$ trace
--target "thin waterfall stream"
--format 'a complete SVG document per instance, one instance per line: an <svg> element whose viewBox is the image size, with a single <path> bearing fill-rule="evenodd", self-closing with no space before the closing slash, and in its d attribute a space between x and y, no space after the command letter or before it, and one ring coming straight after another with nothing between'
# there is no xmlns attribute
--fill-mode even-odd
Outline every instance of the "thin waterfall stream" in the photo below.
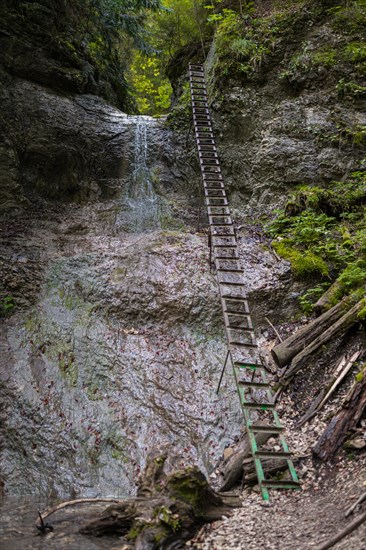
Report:
<svg viewBox="0 0 366 550"><path fill-rule="evenodd" d="M133 154L133 170L125 198L124 207L117 220L117 224L121 224L131 232L140 232L144 231L155 230L161 226L160 222L163 205L162 200L156 192L153 182L153 176L149 164L149 134L155 131L158 126L158 121L151 117L143 116L132 117L132 124L135 129L135 134Z"/></svg>

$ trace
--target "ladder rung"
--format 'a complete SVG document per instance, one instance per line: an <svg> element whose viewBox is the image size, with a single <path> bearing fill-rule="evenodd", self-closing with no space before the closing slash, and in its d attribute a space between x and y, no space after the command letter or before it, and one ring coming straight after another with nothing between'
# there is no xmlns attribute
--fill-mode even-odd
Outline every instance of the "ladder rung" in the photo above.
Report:
<svg viewBox="0 0 366 550"><path fill-rule="evenodd" d="M248 426L248 430L249 430L255 433L262 433L279 434L283 432L283 427L277 426L269 426L255 425L251 424L253 425Z"/></svg>
<svg viewBox="0 0 366 550"><path fill-rule="evenodd" d="M238 385L245 387L265 388L270 388L270 386L268 383L262 382L241 381L240 381L238 381Z"/></svg>
<svg viewBox="0 0 366 550"><path fill-rule="evenodd" d="M246 286L243 282L237 281L233 281L219 280L219 284L221 285L225 285L236 286L240 288L246 288Z"/></svg>
<svg viewBox="0 0 366 550"><path fill-rule="evenodd" d="M233 339L229 339L229 344L232 345L239 347L241 347L253 349L257 348L257 344L255 343L249 343L243 342Z"/></svg>
<svg viewBox="0 0 366 550"><path fill-rule="evenodd" d="M249 311L247 310L243 311L239 311L236 309L231 309L227 307L226 308L224 311L224 314L234 315L238 315L240 314L245 315L249 315Z"/></svg>
<svg viewBox="0 0 366 550"><path fill-rule="evenodd" d="M274 409L275 407L276 406L272 403L260 403L250 402L244 401L242 404L244 408L251 409L265 410ZM263 458L267 458L265 455Z"/></svg>
<svg viewBox="0 0 366 550"><path fill-rule="evenodd" d="M246 361L245 363L243 362L240 363L241 367L236 366L238 367L235 368L247 369L251 370L253 372L264 370L264 366L254 362Z"/></svg>
<svg viewBox="0 0 366 550"><path fill-rule="evenodd" d="M219 160L214 158L204 157L206 158L201 158L200 161L201 166L219 166Z"/></svg>
<svg viewBox="0 0 366 550"><path fill-rule="evenodd" d="M236 240L234 236L222 237L214 235L212 236L213 242L214 247L222 245L225 246L229 246L231 245L237 247L237 245Z"/></svg>
<svg viewBox="0 0 366 550"><path fill-rule="evenodd" d="M222 247L218 247L219 249L218 251L214 250L215 258L217 260L228 260L232 259L237 261L240 259L238 253L237 249L235 246L234 249L231 247L229 247L226 254ZM216 246L215 244L214 248L215 250Z"/></svg>
<svg viewBox="0 0 366 550"><path fill-rule="evenodd" d="M253 363L241 361L234 361L234 365L236 368L243 369L248 369L256 371L257 370L265 370L264 366L262 364L258 363Z"/></svg>
<svg viewBox="0 0 366 550"><path fill-rule="evenodd" d="M213 181L207 180L204 185L205 189L212 189L219 188L224 189L224 185L222 181Z"/></svg>
<svg viewBox="0 0 366 550"><path fill-rule="evenodd" d="M226 223L222 222L210 222L210 225L213 230L215 233L220 230L220 228L224 231L225 231L230 228L233 231L229 233L232 235L235 235L235 232L233 226L233 222L231 221ZM218 188L216 187L212 187L211 189L214 188Z"/></svg>
<svg viewBox="0 0 366 550"><path fill-rule="evenodd" d="M224 214L209 214L210 224L210 225L217 226L221 226L221 225L225 226L229 225L233 225L233 223L230 215ZM220 220L221 217L221 222Z"/></svg>
<svg viewBox="0 0 366 550"><path fill-rule="evenodd" d="M209 216L222 214L225 215L230 216L231 214L230 210L228 207L214 206L208 206L208 214Z"/></svg>
<svg viewBox="0 0 366 550"><path fill-rule="evenodd" d="M203 184L206 185L210 183L218 182L219 180L222 184L223 182L223 177L221 173L215 172L204 172L203 174L202 172L203 180Z"/></svg>
<svg viewBox="0 0 366 550"><path fill-rule="evenodd" d="M221 189L204 189L205 196L212 197L226 197L226 193L224 189L220 190Z"/></svg>
<svg viewBox="0 0 366 550"><path fill-rule="evenodd" d="M290 452L282 451L273 451L257 450L259 451L255 451L254 456L256 458L266 458L283 459L287 459L291 458L291 454Z"/></svg>
<svg viewBox="0 0 366 550"><path fill-rule="evenodd" d="M301 489L301 487L300 483L296 481L286 480L270 480L266 479L268 480L262 480L259 484L265 486L263 487L290 489L290 488L295 489Z"/></svg>
<svg viewBox="0 0 366 550"><path fill-rule="evenodd" d="M230 250L235 253L231 255L217 255L215 252L215 260L223 260L232 259L237 261L240 260L239 256L237 255L236 250L230 249Z"/></svg>
<svg viewBox="0 0 366 550"><path fill-rule="evenodd" d="M216 267L217 271L231 273L243 273L243 270L240 268L234 269L236 268L228 268ZM216 257L215 259L217 259Z"/></svg>
<svg viewBox="0 0 366 550"><path fill-rule="evenodd" d="M206 203L209 206L227 206L228 204L226 197L205 197Z"/></svg>
<svg viewBox="0 0 366 550"><path fill-rule="evenodd" d="M242 298L246 300L247 299L246 294L246 293L243 288L243 291L237 292L241 289L234 289L233 287L229 287L223 294L224 290L220 288L221 292L221 297L224 299ZM225 286L224 282L219 286Z"/></svg>
<svg viewBox="0 0 366 550"><path fill-rule="evenodd" d="M241 319L238 319L238 315L233 316L231 317L235 317L231 320L227 314L224 314L226 328L234 330L240 330L249 331L253 330L253 328L250 317L247 315L241 315Z"/></svg>

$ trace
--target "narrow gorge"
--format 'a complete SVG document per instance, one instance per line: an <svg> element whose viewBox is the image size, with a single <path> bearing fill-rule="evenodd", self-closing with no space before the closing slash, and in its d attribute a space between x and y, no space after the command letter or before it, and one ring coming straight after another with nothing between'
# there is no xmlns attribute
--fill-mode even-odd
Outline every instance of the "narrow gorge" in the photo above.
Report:
<svg viewBox="0 0 366 550"><path fill-rule="evenodd" d="M156 542L143 548L187 548L189 544L201 549L320 548L320 545L341 527L343 506L350 505L366 490L366 417L364 408L335 461L320 462L311 451L357 381L362 385L366 354L365 313L308 358L306 368L281 387L282 370L275 365L270 350L314 319L314 303L332 283L343 289L329 306L354 292L353 300L365 299L366 5L363 2L225 2L217 7L210 29L179 46L165 66L173 93L170 110L158 116L138 113L138 91L130 92L128 62L133 36L127 33L114 53L101 19L92 19L92 9L104 11L106 4L65 0L5 1L0 6L0 498L2 546L3 550L135 548L133 538L95 537L79 534L80 520L70 510L52 532L38 536L34 526L39 511L65 500L82 498L133 498L153 449L166 454L167 473L196 465L218 491L225 464L246 434L232 370L226 369L219 393L217 389L227 350L188 96L188 63L205 63L209 102L251 309L262 358L274 386L279 412L304 490L274 494L269 508L263 507L255 482L234 486L244 505L233 513L234 521L225 517L184 546ZM344 382L319 414L297 427L342 358L357 357ZM336 548L361 550L366 543L365 524ZM132 16L140 21L142 9L157 7L139 4ZM133 9L122 2L118 10Z"/></svg>

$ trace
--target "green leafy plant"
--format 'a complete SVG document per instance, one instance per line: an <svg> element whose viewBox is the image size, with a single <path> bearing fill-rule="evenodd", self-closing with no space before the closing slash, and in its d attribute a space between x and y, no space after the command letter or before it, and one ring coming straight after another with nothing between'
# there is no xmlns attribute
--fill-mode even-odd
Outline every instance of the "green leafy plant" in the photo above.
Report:
<svg viewBox="0 0 366 550"><path fill-rule="evenodd" d="M284 210L277 212L277 217L268 224L267 231L274 240L273 246L277 253L290 262L295 276L301 279L317 279L319 283L305 292L300 299L300 304L305 313L310 313L312 305L330 282L337 280L337 289L332 297L335 302L347 294L354 294L357 299L361 299L366 289L366 174L362 170L353 173L347 182L334 182L327 187L313 186L300 186L291 198Z"/></svg>
<svg viewBox="0 0 366 550"><path fill-rule="evenodd" d="M10 295L6 295L0 302L0 312L2 316L9 316L14 309L15 307L15 302L14 298Z"/></svg>

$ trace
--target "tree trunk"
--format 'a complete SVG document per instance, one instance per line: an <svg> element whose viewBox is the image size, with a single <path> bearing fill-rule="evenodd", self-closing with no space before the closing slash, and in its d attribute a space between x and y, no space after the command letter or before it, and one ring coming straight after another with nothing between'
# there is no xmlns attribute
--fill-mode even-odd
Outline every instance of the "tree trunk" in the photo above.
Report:
<svg viewBox="0 0 366 550"><path fill-rule="evenodd" d="M313 310L318 317L320 315L330 308L330 303L333 298L336 294L339 289L340 289L340 285L338 281L335 281L318 300L315 304Z"/></svg>
<svg viewBox="0 0 366 550"><path fill-rule="evenodd" d="M297 354L311 343L329 327L337 321L344 313L350 309L352 305L350 302L349 298L345 298L329 310L303 328L299 330L294 334L276 346L270 351L276 363L281 367L287 365Z"/></svg>
<svg viewBox="0 0 366 550"><path fill-rule="evenodd" d="M297 354L289 368L285 372L279 382L284 385L297 373L306 362L311 354L328 341L342 331L344 332L357 321L359 312L365 307L365 301L363 299L355 305L333 324L323 332L306 347L301 352Z"/></svg>
<svg viewBox="0 0 366 550"><path fill-rule="evenodd" d="M313 453L323 460L328 460L333 458L338 450L343 444L352 429L356 427L366 407L366 373L364 370L364 375L361 381L357 382L354 386L340 411L332 420L316 444L313 448Z"/></svg>
<svg viewBox="0 0 366 550"><path fill-rule="evenodd" d="M348 361L345 355L341 360L326 387L322 388L306 412L296 425L296 429L300 427L317 413L321 409L344 379L347 375L355 362L359 357L363 351L357 350Z"/></svg>
<svg viewBox="0 0 366 550"><path fill-rule="evenodd" d="M228 491L235 485L240 482L243 475L243 463L245 459L251 455L251 449L248 436L246 434L243 439L235 446L233 454L228 459L224 460L221 466L218 467L221 475L221 480L220 491ZM256 437L258 446L265 444L267 440L271 437L271 434L259 433Z"/></svg>

